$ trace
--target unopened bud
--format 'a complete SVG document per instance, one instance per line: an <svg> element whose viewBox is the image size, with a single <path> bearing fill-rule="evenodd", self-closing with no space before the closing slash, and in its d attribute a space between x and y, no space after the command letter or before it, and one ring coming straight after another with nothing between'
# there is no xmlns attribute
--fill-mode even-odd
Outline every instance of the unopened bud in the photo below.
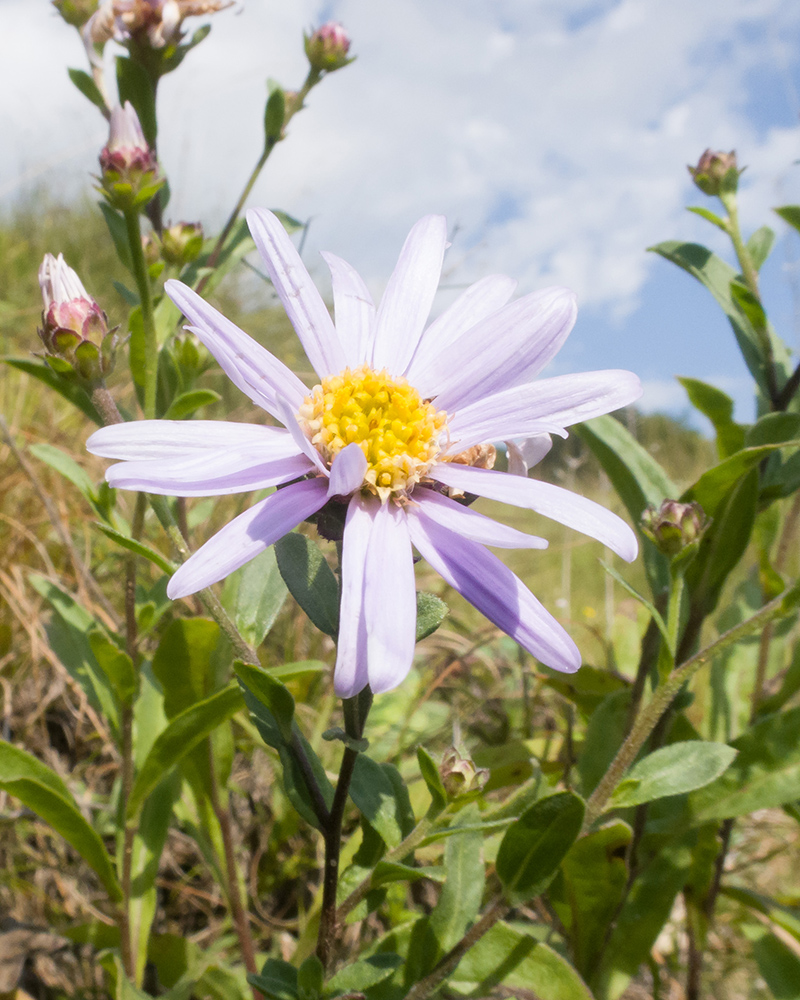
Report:
<svg viewBox="0 0 800 1000"><path fill-rule="evenodd" d="M45 348L45 358L53 369L64 374L75 373L90 383L103 378L113 370L117 340L116 328L109 330L106 314L84 288L77 274L65 262L61 254L57 257L46 253L38 274L43 300L42 326L38 331Z"/></svg>
<svg viewBox="0 0 800 1000"><path fill-rule="evenodd" d="M102 192L114 207L124 211L148 203L164 183L164 178L160 176L157 161L145 138L136 111L128 100L123 107L117 106L111 111L109 140L99 156L102 173Z"/></svg>
<svg viewBox="0 0 800 1000"><path fill-rule="evenodd" d="M697 187L709 196L716 196L730 192L735 192L738 185L738 179L742 171L738 169L735 151L731 151L727 153L713 151L707 148L700 158L696 167L687 166L689 171Z"/></svg>
<svg viewBox="0 0 800 1000"><path fill-rule="evenodd" d="M346 30L339 23L331 22L319 28L310 35L304 37L305 51L311 67L318 72L332 72L344 66L353 61L348 55L351 42Z"/></svg>
<svg viewBox="0 0 800 1000"><path fill-rule="evenodd" d="M164 230L161 239L161 251L164 261L168 264L176 266L183 266L197 259L202 250L204 238L203 229L201 223L177 223Z"/></svg>
<svg viewBox="0 0 800 1000"><path fill-rule="evenodd" d="M699 503L683 503L673 500L664 500L658 509L652 506L647 507L642 515L641 523L644 534L651 539L663 554L673 557L697 543L710 522Z"/></svg>
<svg viewBox="0 0 800 1000"><path fill-rule="evenodd" d="M470 758L465 758L461 756L454 746L445 751L439 769L439 773L448 796L455 798L467 794L480 792L487 783L489 776L489 771L484 769L478 769Z"/></svg>
<svg viewBox="0 0 800 1000"><path fill-rule="evenodd" d="M79 29L86 23L95 12L98 6L98 0L52 0L52 4L67 23Z"/></svg>

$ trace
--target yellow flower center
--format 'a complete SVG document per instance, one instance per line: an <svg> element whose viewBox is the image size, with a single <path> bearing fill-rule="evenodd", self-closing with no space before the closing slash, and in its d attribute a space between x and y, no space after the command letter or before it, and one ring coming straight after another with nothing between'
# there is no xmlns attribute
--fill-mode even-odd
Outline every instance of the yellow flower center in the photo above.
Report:
<svg viewBox="0 0 800 1000"><path fill-rule="evenodd" d="M379 496L383 503L391 496L405 496L425 474L440 452L440 437L446 425L447 414L424 400L405 378L391 378L385 370L377 371L363 365L353 370L347 368L341 374L327 377L305 399L299 411L300 424L328 466L342 449L355 442L361 447L368 464L362 487Z"/></svg>

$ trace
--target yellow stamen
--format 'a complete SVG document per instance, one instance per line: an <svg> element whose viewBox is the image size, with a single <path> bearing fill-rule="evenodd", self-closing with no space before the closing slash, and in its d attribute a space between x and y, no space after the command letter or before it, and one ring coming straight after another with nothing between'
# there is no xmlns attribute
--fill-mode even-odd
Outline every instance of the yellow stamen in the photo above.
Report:
<svg viewBox="0 0 800 1000"><path fill-rule="evenodd" d="M393 378L384 370L377 371L363 365L353 370L347 368L340 374L327 377L305 399L298 413L301 426L328 465L343 447L355 442L361 447L368 464L362 488L379 496L381 501L406 495L426 473L441 451L440 440L448 415L427 401L403 377Z"/></svg>

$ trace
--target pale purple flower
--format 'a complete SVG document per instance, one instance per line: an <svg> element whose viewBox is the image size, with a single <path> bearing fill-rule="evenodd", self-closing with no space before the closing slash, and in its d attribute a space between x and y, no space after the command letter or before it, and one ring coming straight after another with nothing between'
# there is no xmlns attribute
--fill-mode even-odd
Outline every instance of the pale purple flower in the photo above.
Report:
<svg viewBox="0 0 800 1000"><path fill-rule="evenodd" d="M322 383L310 391L294 373L185 285L169 280L165 289L235 385L285 427L206 421L140 421L102 428L88 440L90 452L123 461L107 470L111 486L168 495L207 496L281 487L222 528L173 575L167 591L171 598L185 597L229 575L330 502L344 510L341 612L335 678L336 693L349 698L369 684L376 694L396 687L408 673L414 655L416 606L413 549L483 614L546 665L567 672L578 670L581 657L572 639L511 571L484 546L545 548L546 541L493 521L452 498L468 493L525 507L592 536L630 562L638 554L635 534L621 519L595 503L549 483L466 464L458 456L485 442L536 439L532 451L540 453L547 434L566 435L566 426L627 405L641 394L639 379L627 371L606 371L533 380L561 347L576 318L575 295L563 288L548 288L509 302L516 283L504 276L490 276L472 285L426 329L446 246L446 224L442 216L426 216L413 227L379 305L375 306L362 279L350 265L332 254L323 254L332 274L336 326L279 219L263 209L247 213L250 228L277 292Z"/></svg>

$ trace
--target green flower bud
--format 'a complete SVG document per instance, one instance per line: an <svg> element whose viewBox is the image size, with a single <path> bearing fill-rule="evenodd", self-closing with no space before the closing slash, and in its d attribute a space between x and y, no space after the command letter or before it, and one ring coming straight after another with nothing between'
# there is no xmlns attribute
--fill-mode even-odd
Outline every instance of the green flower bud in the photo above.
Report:
<svg viewBox="0 0 800 1000"><path fill-rule="evenodd" d="M641 524L644 534L651 539L661 552L669 557L673 557L698 543L709 522L701 506L694 502L686 504L673 500L664 500L658 509L652 506L647 507L642 515Z"/></svg>
<svg viewBox="0 0 800 1000"><path fill-rule="evenodd" d="M332 72L346 65L354 59L347 57L351 41L345 29L339 23L331 22L319 28L310 35L304 36L305 51L311 67L318 72Z"/></svg>
<svg viewBox="0 0 800 1000"><path fill-rule="evenodd" d="M113 370L117 343L116 328L109 330L106 314L86 291L75 271L66 264L61 254L57 257L46 253L38 275L44 303L42 326L38 331L45 348L45 358L53 369L63 374L73 373L89 383L103 379Z"/></svg>
<svg viewBox="0 0 800 1000"><path fill-rule="evenodd" d="M687 167L697 187L709 196L718 196L722 194L735 192L738 186L738 178L743 171L738 169L735 150L728 153L718 152L707 149L700 158L696 167Z"/></svg>
<svg viewBox="0 0 800 1000"><path fill-rule="evenodd" d="M477 769L472 759L462 757L454 746L445 751L439 769L439 773L448 796L452 799L465 795L479 793L487 783L489 776L489 771L484 769Z"/></svg>
<svg viewBox="0 0 800 1000"><path fill-rule="evenodd" d="M176 266L183 266L197 259L202 250L204 238L203 229L201 223L177 223L164 230L161 239L161 253L165 263Z"/></svg>
<svg viewBox="0 0 800 1000"><path fill-rule="evenodd" d="M123 212L148 203L164 183L164 179L160 174L157 161L144 136L136 111L130 102L125 102L124 107L117 106L111 111L109 141L100 153L100 164L102 172L102 192L112 206Z"/></svg>

